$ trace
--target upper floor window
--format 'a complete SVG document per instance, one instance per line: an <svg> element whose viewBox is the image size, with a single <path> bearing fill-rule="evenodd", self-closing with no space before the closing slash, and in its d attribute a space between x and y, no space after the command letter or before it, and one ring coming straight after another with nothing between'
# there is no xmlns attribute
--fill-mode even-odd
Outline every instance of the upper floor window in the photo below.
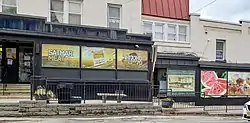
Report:
<svg viewBox="0 0 250 123"><path fill-rule="evenodd" d="M216 60L225 60L225 40L221 40L217 39L216 42Z"/></svg>
<svg viewBox="0 0 250 123"><path fill-rule="evenodd" d="M164 24L160 23L155 23L155 37L154 35L155 39L163 40L164 36Z"/></svg>
<svg viewBox="0 0 250 123"><path fill-rule="evenodd" d="M79 25L81 24L82 12L82 2L78 0L77 1L71 0L51 0L50 5L50 18L51 22L62 23L76 24Z"/></svg>
<svg viewBox="0 0 250 123"><path fill-rule="evenodd" d="M175 41L176 41L176 36L177 38L176 32L177 34L176 29L176 25L172 24L168 24L168 30L167 28L168 34L168 40Z"/></svg>
<svg viewBox="0 0 250 123"><path fill-rule="evenodd" d="M17 0L2 0L2 12L5 13L16 14L17 12Z"/></svg>
<svg viewBox="0 0 250 123"><path fill-rule="evenodd" d="M188 35L188 31L187 30L188 26L187 25L173 24L165 23L153 22L147 21L143 21L143 25L144 33L148 33L151 32L154 40L165 41L170 41L183 42L187 42Z"/></svg>
<svg viewBox="0 0 250 123"><path fill-rule="evenodd" d="M144 34L152 34L152 29L153 31L152 27L152 23L150 22L144 22L143 26L144 24L143 28L144 27L143 31L144 29Z"/></svg>
<svg viewBox="0 0 250 123"><path fill-rule="evenodd" d="M179 33L178 38L179 36L179 41L186 41L187 39L187 27L182 25L179 25L179 30L178 35Z"/></svg>
<svg viewBox="0 0 250 123"><path fill-rule="evenodd" d="M108 27L115 28L120 28L121 24L121 7L120 5L116 5L108 4Z"/></svg>

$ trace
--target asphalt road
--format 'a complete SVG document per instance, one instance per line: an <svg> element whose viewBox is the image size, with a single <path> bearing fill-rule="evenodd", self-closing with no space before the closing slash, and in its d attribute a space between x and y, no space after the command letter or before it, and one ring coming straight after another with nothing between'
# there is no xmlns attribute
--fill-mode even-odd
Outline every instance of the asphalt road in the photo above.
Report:
<svg viewBox="0 0 250 123"><path fill-rule="evenodd" d="M195 116L172 116L165 117L159 116L149 116L145 117L139 116L141 117L119 117L99 118L90 118L84 119L86 118L63 118L43 119L24 119L28 121L1 122L1 120L0 119L0 123L247 123L247 121L242 120L241 117L215 117ZM14 120L19 120L17 119L16 119Z"/></svg>

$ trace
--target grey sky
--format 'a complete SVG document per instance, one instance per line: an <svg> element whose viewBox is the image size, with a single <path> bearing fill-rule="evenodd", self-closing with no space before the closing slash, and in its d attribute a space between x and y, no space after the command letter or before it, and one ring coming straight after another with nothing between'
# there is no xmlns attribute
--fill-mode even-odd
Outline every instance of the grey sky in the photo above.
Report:
<svg viewBox="0 0 250 123"><path fill-rule="evenodd" d="M237 22L241 19L248 20L250 20L250 0L217 0L217 1L198 12L196 13L200 13L202 18L206 18L210 19L228 21L233 22ZM190 5L191 3L190 9L190 13L192 13L206 5L215 0L190 0Z"/></svg>

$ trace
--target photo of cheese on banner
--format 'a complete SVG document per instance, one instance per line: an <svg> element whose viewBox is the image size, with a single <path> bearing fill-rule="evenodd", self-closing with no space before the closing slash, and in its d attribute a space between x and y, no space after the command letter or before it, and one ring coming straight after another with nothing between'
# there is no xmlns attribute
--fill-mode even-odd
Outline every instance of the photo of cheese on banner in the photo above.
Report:
<svg viewBox="0 0 250 123"><path fill-rule="evenodd" d="M106 61L104 53L104 48L93 48L92 51L93 56L94 66L103 65L101 64L106 64Z"/></svg>
<svg viewBox="0 0 250 123"><path fill-rule="evenodd" d="M94 47L89 47L83 46L82 49L82 67L85 68L93 68L110 69L114 69L115 67L115 49L110 48Z"/></svg>

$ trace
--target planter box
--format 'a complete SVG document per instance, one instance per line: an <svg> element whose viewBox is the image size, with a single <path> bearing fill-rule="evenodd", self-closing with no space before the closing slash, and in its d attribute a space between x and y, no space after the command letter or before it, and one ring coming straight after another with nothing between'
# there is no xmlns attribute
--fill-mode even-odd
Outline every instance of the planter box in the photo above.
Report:
<svg viewBox="0 0 250 123"><path fill-rule="evenodd" d="M49 102L48 97L45 95L39 96L35 95L35 100L46 100L47 102L48 104Z"/></svg>
<svg viewBox="0 0 250 123"><path fill-rule="evenodd" d="M162 107L165 108L172 108L174 102L172 101L168 101L162 100Z"/></svg>

